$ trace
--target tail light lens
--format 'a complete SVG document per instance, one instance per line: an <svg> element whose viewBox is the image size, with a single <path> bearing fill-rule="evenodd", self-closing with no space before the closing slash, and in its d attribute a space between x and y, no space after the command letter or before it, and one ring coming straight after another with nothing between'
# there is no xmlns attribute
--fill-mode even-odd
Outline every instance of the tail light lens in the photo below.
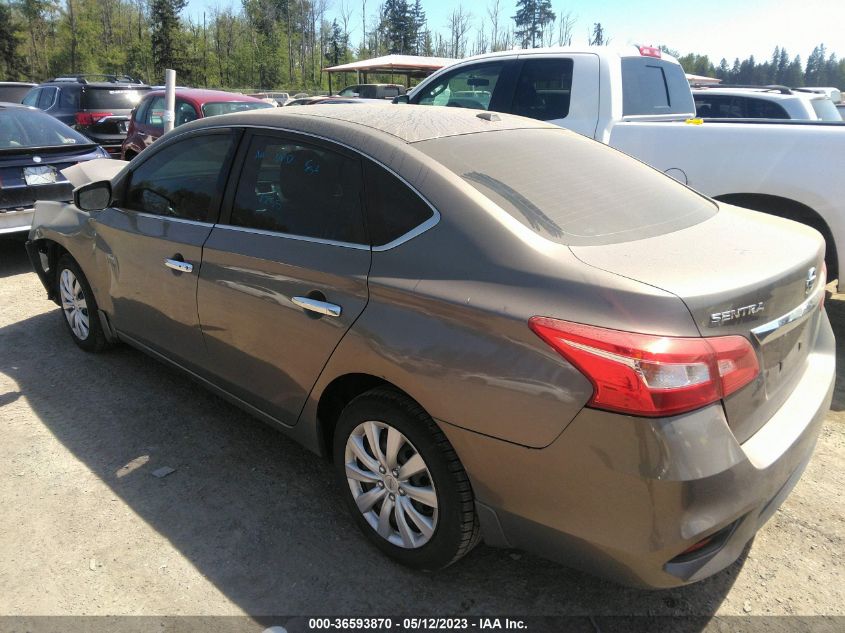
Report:
<svg viewBox="0 0 845 633"><path fill-rule="evenodd" d="M87 126L88 125L92 125L98 121L106 117L113 116L113 112L77 112L75 116L75 121L77 125Z"/></svg>
<svg viewBox="0 0 845 633"><path fill-rule="evenodd" d="M748 340L740 336L701 338L664 337L601 328L545 317L531 317L529 327L542 339L577 368L593 383L594 391L588 406L634 415L653 417L671 415L693 410L724 398L751 382L759 373L757 355Z"/></svg>

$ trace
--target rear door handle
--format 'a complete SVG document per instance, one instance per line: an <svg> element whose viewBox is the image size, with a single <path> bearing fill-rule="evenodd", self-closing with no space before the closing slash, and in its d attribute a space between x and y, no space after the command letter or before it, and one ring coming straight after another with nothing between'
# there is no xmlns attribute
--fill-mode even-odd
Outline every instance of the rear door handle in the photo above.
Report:
<svg viewBox="0 0 845 633"><path fill-rule="evenodd" d="M294 296L291 300L294 304L304 309L324 316L339 317L342 311L341 306L327 302L301 296Z"/></svg>
<svg viewBox="0 0 845 633"><path fill-rule="evenodd" d="M165 259L164 262L165 266L172 269L180 272L191 273L193 269L193 265L180 259Z"/></svg>

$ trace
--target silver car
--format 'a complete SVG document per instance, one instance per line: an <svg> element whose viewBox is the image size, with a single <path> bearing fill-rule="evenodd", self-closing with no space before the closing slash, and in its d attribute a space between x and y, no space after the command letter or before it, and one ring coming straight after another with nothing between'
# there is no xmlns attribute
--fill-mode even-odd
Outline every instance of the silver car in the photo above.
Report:
<svg viewBox="0 0 845 633"><path fill-rule="evenodd" d="M352 108L318 106L231 114L181 125L127 165L102 160L68 174L75 183L74 204L39 203L27 250L74 343L90 352L123 341L185 371L212 390L333 461L339 486L361 531L384 553L413 568L440 569L466 555L481 538L490 545L523 548L626 583L665 588L700 580L729 566L793 488L810 457L834 388L834 338L824 308L824 244L819 234L803 225L714 202L621 153L553 125L513 116L459 109L364 105Z"/></svg>

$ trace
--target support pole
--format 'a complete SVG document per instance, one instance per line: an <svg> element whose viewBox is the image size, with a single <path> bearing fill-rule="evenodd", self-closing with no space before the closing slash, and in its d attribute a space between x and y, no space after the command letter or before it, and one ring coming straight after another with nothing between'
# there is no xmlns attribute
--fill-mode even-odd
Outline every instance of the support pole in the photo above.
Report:
<svg viewBox="0 0 845 633"><path fill-rule="evenodd" d="M176 74L175 70L170 69L166 69L165 74L165 110L163 114L164 134L170 131L174 128L175 116L175 94Z"/></svg>

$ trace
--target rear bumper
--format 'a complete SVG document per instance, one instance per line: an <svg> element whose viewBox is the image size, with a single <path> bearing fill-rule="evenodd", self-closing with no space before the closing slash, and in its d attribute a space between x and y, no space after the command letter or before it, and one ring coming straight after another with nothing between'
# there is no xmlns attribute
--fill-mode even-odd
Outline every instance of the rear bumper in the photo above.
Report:
<svg viewBox="0 0 845 633"><path fill-rule="evenodd" d="M465 464L474 488L485 540L492 545L519 547L625 584L658 588L671 587L702 580L736 562L748 542L784 501L808 463L832 398L835 375L835 341L826 315L821 321L814 351L808 356L806 372L790 397L760 430L741 445L729 428L720 403L688 414L664 419L648 419L584 409L549 447L532 450L442 423L442 427ZM686 549L711 535L718 535L714 542L691 554L680 556Z"/></svg>
<svg viewBox="0 0 845 633"><path fill-rule="evenodd" d="M0 211L0 235L5 234L29 232L34 214L34 208L26 208L24 209L9 211Z"/></svg>

